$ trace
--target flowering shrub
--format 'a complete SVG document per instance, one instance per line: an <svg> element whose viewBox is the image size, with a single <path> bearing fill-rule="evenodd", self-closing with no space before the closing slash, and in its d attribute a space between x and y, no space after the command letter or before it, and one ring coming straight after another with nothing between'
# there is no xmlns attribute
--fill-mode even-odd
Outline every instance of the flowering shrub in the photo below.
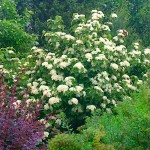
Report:
<svg viewBox="0 0 150 150"><path fill-rule="evenodd" d="M30 78L27 85L34 97L45 97L46 102L44 106L45 113L53 112L58 114L63 111L70 120L76 125L88 114L98 108L100 108L111 113L113 107L116 106L118 101L122 101L125 97L129 96L133 91L138 90L139 85L143 83L143 76L146 77L149 64L148 56L150 52L150 48L142 49L138 43L134 43L131 49L127 49L124 43L125 36L127 36L128 32L124 30L119 30L116 36L111 36L111 22L104 22L105 15L101 11L93 10L90 20L86 20L85 15L74 14L72 22L71 35L61 31L61 26L63 31L63 26L59 24L59 32L51 30L50 32L45 33L46 41L47 39L49 45L47 51L36 47L32 47L32 55L28 55L29 62L35 61L36 65L31 68L33 69L26 72ZM118 15L112 14L112 19L116 18Z"/></svg>
<svg viewBox="0 0 150 150"><path fill-rule="evenodd" d="M48 137L47 132L44 132L45 128L44 122L40 121L38 121L39 115L39 111L40 111L42 107L41 102L35 102L32 100L30 100L30 104L29 105L29 101L22 100L18 100L18 97L16 97L16 92L17 88L15 84L10 90L10 88L4 81L5 76L1 71L0 74L0 130L0 149L2 150L6 149L11 150L15 149L30 150L35 148L38 149L37 145L41 143L43 138L44 139L47 135ZM24 93L24 91L21 92Z"/></svg>

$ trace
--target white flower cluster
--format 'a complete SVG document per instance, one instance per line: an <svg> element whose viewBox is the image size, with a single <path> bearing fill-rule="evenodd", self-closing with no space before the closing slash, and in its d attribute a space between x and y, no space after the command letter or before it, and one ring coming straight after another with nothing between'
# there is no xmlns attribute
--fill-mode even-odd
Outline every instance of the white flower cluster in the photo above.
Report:
<svg viewBox="0 0 150 150"><path fill-rule="evenodd" d="M33 71L35 71L36 76L41 77L41 79L37 79L33 76L32 82L29 82L28 86L30 88L33 95L38 95L45 96L47 101L44 105L44 110L52 110L56 112L61 109L66 111L69 109L75 112L83 112L85 109L93 111L97 108L105 109L107 112L111 112L111 107L117 105L117 101L123 100L126 95L131 91L137 90L139 85L142 84L142 80L137 77L136 73L130 72L130 67L137 67L139 64L145 68L150 64L149 60L145 58L150 54L149 48L142 51L138 48L140 47L138 43L133 43L133 47L130 51L123 45L124 39L128 34L127 31L122 29L118 31L117 35L112 38L107 34L111 32L111 22L103 22L104 15L101 11L93 10L92 12L91 19L87 20L84 15L74 14L73 23L77 23L80 20L79 24L75 26L74 32L72 35L61 32L47 32L45 35L49 42L49 46L52 52L47 52L36 47L32 48L33 54L31 58L34 58L36 63L35 67L33 67ZM115 18L118 17L114 12L110 17ZM132 78L128 75L132 74ZM144 77L148 76L145 73Z"/></svg>

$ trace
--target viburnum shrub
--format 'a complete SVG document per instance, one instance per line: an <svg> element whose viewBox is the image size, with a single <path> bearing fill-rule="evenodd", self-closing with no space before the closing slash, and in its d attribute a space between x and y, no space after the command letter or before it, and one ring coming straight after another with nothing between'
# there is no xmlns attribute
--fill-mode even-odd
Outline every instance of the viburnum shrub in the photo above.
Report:
<svg viewBox="0 0 150 150"><path fill-rule="evenodd" d="M27 97L25 97L21 100L20 101L16 95L17 86L18 78L14 86L10 87L7 84L4 80L5 80L5 75L1 70L0 75L0 149L3 150L7 149L8 150L25 150L38 149L37 145L42 143L42 139L49 135L47 134L49 133L45 132L46 128L44 122L42 121L37 121L40 116L39 112L42 108L42 103L39 101L30 100L30 101L31 102L23 100ZM26 92L24 91L21 92L26 96L28 96ZM38 148L40 149L44 149L44 147L42 148Z"/></svg>
<svg viewBox="0 0 150 150"><path fill-rule="evenodd" d="M36 61L36 65L31 68L33 69L26 72L30 77L27 86L31 89L32 96L37 97L45 96L46 103L44 104L45 113L54 112L58 114L63 111L70 120L76 126L80 123L86 115L98 108L99 108L105 111L111 112L113 107L116 106L118 101L122 101L134 91L138 90L139 85L143 83L143 77L147 78L147 72L149 65L148 55L150 54L150 48L144 49L138 43L134 43L131 49L128 49L124 44L125 37L129 34L127 31L120 29L115 37L111 34L112 22L105 22L104 15L102 11L93 10L91 13L91 17L88 21L84 15L74 14L73 17L71 31L71 35L62 31L58 24L58 32L56 32L56 25L54 30L45 33L46 40L48 41L48 48L45 50L35 47L32 48L32 55L28 56L30 62ZM111 15L112 18L117 17L116 13ZM55 21L57 21L57 18L62 19L57 17ZM60 119L58 122L61 124Z"/></svg>

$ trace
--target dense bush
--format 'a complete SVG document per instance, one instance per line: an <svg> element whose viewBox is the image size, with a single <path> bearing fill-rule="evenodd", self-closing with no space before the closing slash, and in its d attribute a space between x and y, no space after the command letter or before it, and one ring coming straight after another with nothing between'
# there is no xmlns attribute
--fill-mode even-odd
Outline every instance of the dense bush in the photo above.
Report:
<svg viewBox="0 0 150 150"><path fill-rule="evenodd" d="M58 17L54 20L49 20L51 28L50 32L45 33L46 40L48 41L47 49L45 51L36 47L32 47L32 53L28 57L30 62L35 62L35 65L25 74L28 74L30 78L28 82L28 86L34 97L40 97L45 96L46 101L45 108L45 113L55 112L59 114L62 110L66 115L67 117L74 127L76 127L83 123L84 117L97 108L101 108L104 111L112 111L113 106L117 105L118 101L122 101L126 96L130 96L130 93L137 90L139 86L142 82L143 76L147 76L146 74L149 67L149 62L148 57L150 49L142 49L139 43L134 43L130 49L128 49L123 45L125 37L129 33L124 30L119 30L117 36L112 36L111 31L111 23L105 21L103 12L95 10L93 10L90 20L86 20L85 15L74 14L71 30L72 30L72 35L66 33L61 31L64 27L62 24L61 17ZM117 15L113 13L111 16L113 20Z"/></svg>
<svg viewBox="0 0 150 150"><path fill-rule="evenodd" d="M25 30L25 29L29 23L30 19L30 14L31 12L26 9L24 11L22 15L17 14L16 5L14 1L15 0L9 1L11 0L1 0L0 3L0 48L13 47L17 52L21 52L23 53L30 49L32 46L36 44L35 40L36 40L35 36L28 34Z"/></svg>
<svg viewBox="0 0 150 150"><path fill-rule="evenodd" d="M64 134L55 136L56 137L50 140L49 139L48 149L50 150L61 149L68 150L75 149L85 150L83 149L90 150L109 150L113 149L117 150L122 149L133 149L148 150L150 147L149 141L150 133L150 126L149 128L150 120L150 116L149 118L150 110L149 95L149 90L146 88L142 88L139 93L136 93L132 95L132 99L127 99L119 104L118 105L115 109L116 114L106 113L102 115L101 114L99 110L93 114L93 116L88 118L86 124L83 126L79 128L80 134L74 134L68 135Z"/></svg>
<svg viewBox="0 0 150 150"><path fill-rule="evenodd" d="M21 29L20 25L12 21L11 21L3 20L5 21L0 21L0 46L1 48L12 47L18 51L18 52L22 52L23 53L28 51L26 50L29 50L34 44L35 46L35 38L32 36L28 34L24 31Z"/></svg>
<svg viewBox="0 0 150 150"><path fill-rule="evenodd" d="M88 119L86 125L87 129L92 128L96 129L101 127L102 125L105 129L105 133L106 133L102 140L105 143L114 145L115 149L140 149L142 150L149 149L150 147L149 139L150 135L150 126L149 128L150 120L150 104L149 99L150 101L149 89L148 89L144 87L139 91L141 92L135 93L133 94L132 99L126 99L118 105L115 109L116 115L112 114L105 114L102 116L96 115L91 118Z"/></svg>
<svg viewBox="0 0 150 150"><path fill-rule="evenodd" d="M54 137L53 139L49 140L48 146L48 150L81 150L114 150L113 146L112 145L104 144L101 140L101 139L104 135L105 134L103 129L102 128L100 129L88 128L88 129L84 131L80 134L70 134L72 135L66 134L61 134Z"/></svg>
<svg viewBox="0 0 150 150"><path fill-rule="evenodd" d="M34 100L26 101L25 100L28 94L27 94L23 89L21 93L24 94L24 99L23 97L20 101L16 95L17 85L18 79L14 85L15 86L9 87L7 84L4 80L6 75L2 72L0 72L0 130L0 149L3 150L5 149L10 150L22 149L23 150L30 150L35 148L38 149L37 145L43 142L42 141L42 140L46 134L44 134L45 128L44 122L38 121L39 116L39 112L42 108L42 106L41 102L35 102Z"/></svg>

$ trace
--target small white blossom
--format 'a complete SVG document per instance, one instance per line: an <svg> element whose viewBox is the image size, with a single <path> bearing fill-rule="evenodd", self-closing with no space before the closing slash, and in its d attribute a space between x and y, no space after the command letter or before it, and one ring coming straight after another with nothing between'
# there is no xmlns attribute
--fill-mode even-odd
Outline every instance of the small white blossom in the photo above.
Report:
<svg viewBox="0 0 150 150"><path fill-rule="evenodd" d="M58 103L62 100L60 98L56 97L51 97L49 100L49 104L52 105L56 103Z"/></svg>
<svg viewBox="0 0 150 150"><path fill-rule="evenodd" d="M113 13L111 15L112 18L117 18L118 17L117 14Z"/></svg>
<svg viewBox="0 0 150 150"><path fill-rule="evenodd" d="M73 104L77 105L78 103L78 99L74 98L73 98L67 102L69 103L67 104L72 105Z"/></svg>
<svg viewBox="0 0 150 150"><path fill-rule="evenodd" d="M85 108L90 110L93 111L97 108L96 107L95 105L89 105Z"/></svg>
<svg viewBox="0 0 150 150"><path fill-rule="evenodd" d="M73 67L73 68L84 69L84 67L82 63L80 62L76 63Z"/></svg>
<svg viewBox="0 0 150 150"><path fill-rule="evenodd" d="M60 92L64 92L68 91L69 87L66 85L60 85L57 87L57 91Z"/></svg>
<svg viewBox="0 0 150 150"><path fill-rule="evenodd" d="M110 67L116 70L120 69L119 68L119 66L117 64L113 63L112 64L111 62Z"/></svg>
<svg viewBox="0 0 150 150"><path fill-rule="evenodd" d="M91 53L86 53L85 56L87 59L87 61L91 61L92 59L93 58Z"/></svg>
<svg viewBox="0 0 150 150"><path fill-rule="evenodd" d="M48 104L44 105L44 110L48 110L50 108Z"/></svg>
<svg viewBox="0 0 150 150"><path fill-rule="evenodd" d="M144 49L144 54L146 55L150 54L150 49L149 48L145 48L147 49Z"/></svg>

